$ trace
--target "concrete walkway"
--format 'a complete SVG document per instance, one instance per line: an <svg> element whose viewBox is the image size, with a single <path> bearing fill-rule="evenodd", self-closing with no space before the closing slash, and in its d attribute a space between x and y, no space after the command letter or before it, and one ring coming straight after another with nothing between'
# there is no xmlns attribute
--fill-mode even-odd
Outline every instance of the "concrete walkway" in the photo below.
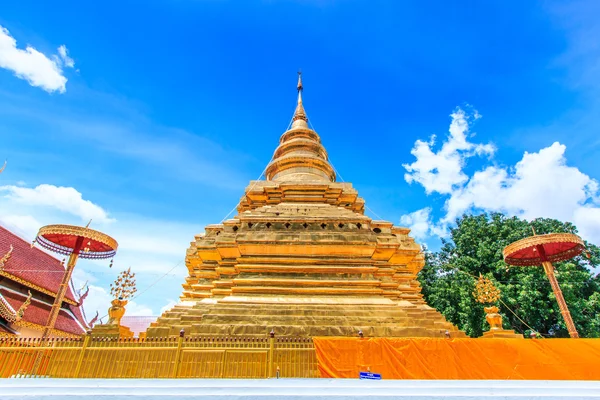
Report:
<svg viewBox="0 0 600 400"><path fill-rule="evenodd" d="M600 381L418 381L414 380L396 381L389 380L375 381L312 379L248 380L154 380L48 379L2 379L0 383L0 399L5 400L37 399L54 400L96 399L101 400L140 399L233 399L253 400L266 399L332 399L339 400L362 399L408 399L421 400L447 398L454 400L493 398L497 400L502 399L600 399Z"/></svg>

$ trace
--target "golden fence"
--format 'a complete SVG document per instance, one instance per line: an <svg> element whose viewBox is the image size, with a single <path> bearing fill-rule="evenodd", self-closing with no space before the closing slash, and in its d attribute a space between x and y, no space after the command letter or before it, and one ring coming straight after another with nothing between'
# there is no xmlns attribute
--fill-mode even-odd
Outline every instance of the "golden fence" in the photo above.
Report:
<svg viewBox="0 0 600 400"><path fill-rule="evenodd" d="M36 338L0 338L0 377L107 378L267 378L271 377L310 378L318 377L317 362L312 338L203 337L130 339L119 339L97 338L87 335L82 338L57 338L44 340Z"/></svg>

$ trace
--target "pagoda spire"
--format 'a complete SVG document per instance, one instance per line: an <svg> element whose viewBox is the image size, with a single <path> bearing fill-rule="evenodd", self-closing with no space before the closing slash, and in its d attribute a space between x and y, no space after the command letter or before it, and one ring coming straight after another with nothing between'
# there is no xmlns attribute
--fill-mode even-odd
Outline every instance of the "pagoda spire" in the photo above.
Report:
<svg viewBox="0 0 600 400"><path fill-rule="evenodd" d="M298 95L297 106L294 114L293 121L295 122L301 120L306 123L308 120L303 106L302 95L303 89L302 78L302 74L300 70L298 73L298 82L297 87Z"/></svg>
<svg viewBox="0 0 600 400"><path fill-rule="evenodd" d="M280 144L275 151L271 162L267 167L265 175L268 180L281 181L335 181L335 173L328 160L327 153L322 144L319 135L308 126L308 119L305 112L302 99L303 85L301 72L298 72L298 81L297 85L298 99L291 127L280 137Z"/></svg>

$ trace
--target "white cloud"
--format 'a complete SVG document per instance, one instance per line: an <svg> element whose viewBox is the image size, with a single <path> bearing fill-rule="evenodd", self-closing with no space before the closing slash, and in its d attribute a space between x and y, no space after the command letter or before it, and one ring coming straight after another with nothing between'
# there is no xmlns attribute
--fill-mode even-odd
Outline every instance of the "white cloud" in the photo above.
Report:
<svg viewBox="0 0 600 400"><path fill-rule="evenodd" d="M84 200L81 193L71 187L58 187L53 185L43 184L33 188L15 186L0 186L0 192L7 192L6 197L13 202L29 205L51 207L78 217L85 221L92 219L96 222L101 223L111 222L107 212L101 207L88 200Z"/></svg>
<svg viewBox="0 0 600 400"><path fill-rule="evenodd" d="M431 208L423 208L412 213L404 215L400 218L400 223L404 226L408 226L411 230L411 236L417 239L424 239L430 234L430 230L432 225L431 216Z"/></svg>
<svg viewBox="0 0 600 400"><path fill-rule="evenodd" d="M18 234L24 238L29 240L33 240L42 224L38 220L32 216L28 215L0 215L0 222L8 229Z"/></svg>
<svg viewBox="0 0 600 400"><path fill-rule="evenodd" d="M409 183L416 182L422 184L428 194L435 192L446 194L452 193L455 188L468 180L467 175L462 171L466 159L475 155L493 155L495 148L490 144L473 144L466 139L469 129L468 120L480 118L476 110L472 116L458 107L455 112L451 114L452 120L449 130L450 135L437 153L431 150L435 143L435 136L431 137L429 142L417 140L411 152L417 160L411 164L403 164L404 168L408 171L405 175L405 180Z"/></svg>
<svg viewBox="0 0 600 400"><path fill-rule="evenodd" d="M503 168L489 167L475 173L466 186L453 192L447 204L446 220L450 222L468 209L477 208L494 211L500 211L530 219L538 217L546 217L569 221L573 220L574 212L584 205L587 201L591 201L598 189L597 182L576 168L567 166L564 154L566 147L557 142L535 153L525 153L522 160L518 162L512 171Z"/></svg>
<svg viewBox="0 0 600 400"><path fill-rule="evenodd" d="M89 293L87 297L84 301L84 308L87 318L91 319L95 316L97 311L99 314L99 318L103 318L105 324L108 320L108 310L111 306L112 296L102 287L93 285L89 285ZM125 316L151 316L155 315L150 307L136 302L132 300L125 306L126 310Z"/></svg>
<svg viewBox="0 0 600 400"><path fill-rule="evenodd" d="M415 224L418 233L428 232L439 235L446 231L447 226L464 213L480 210L485 211L497 211L527 219L532 219L540 217L551 218L575 223L583 237L596 243L600 243L600 208L598 208L598 182L576 168L568 165L565 155L566 146L557 142L534 153L525 152L521 160L513 167L487 166L468 177L463 170L467 160L473 153L456 151L450 151L442 154L445 148L481 150L481 153L491 154L485 146L469 142L464 135L460 136L460 132L468 131L465 118L456 125L457 118L453 115L451 131L458 126L458 136L453 133L435 156L446 161L452 156L450 178L455 177L451 184L445 186L439 182L448 178L448 173L428 167L419 169L410 168L415 165L430 165L431 153L412 151L418 160L409 166L405 166L409 172L404 178L409 182L416 181L423 185L427 193L435 192L448 195L445 205L446 214L437 224L433 224L426 208L403 217L407 224ZM416 148L423 142L417 141Z"/></svg>
<svg viewBox="0 0 600 400"><path fill-rule="evenodd" d="M65 45L61 45L58 49L59 56L59 60L64 67L73 68L74 66L74 60L68 56L68 50Z"/></svg>
<svg viewBox="0 0 600 400"><path fill-rule="evenodd" d="M62 67L73 67L75 62L68 56L66 47L63 45L58 48L59 56L48 57L34 48L28 45L24 50L17 48L17 43L6 28L0 26L0 67L12 71L19 78L28 81L31 86L39 87L48 92L53 92L57 91L63 94L66 90L67 79L63 74Z"/></svg>

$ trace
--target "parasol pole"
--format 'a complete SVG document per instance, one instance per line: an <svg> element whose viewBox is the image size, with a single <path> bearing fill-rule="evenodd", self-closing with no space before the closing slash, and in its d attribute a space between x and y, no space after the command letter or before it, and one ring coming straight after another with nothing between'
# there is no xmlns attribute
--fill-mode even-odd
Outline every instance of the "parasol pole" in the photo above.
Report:
<svg viewBox="0 0 600 400"><path fill-rule="evenodd" d="M579 338L579 336L573 321L569 310L559 285L554 272L554 267L551 262L547 260L547 256L544 247L541 245L536 245L534 251L536 249L541 258L544 270L552 288L568 331L571 338ZM535 229L534 234L535 236Z"/></svg>
<svg viewBox="0 0 600 400"><path fill-rule="evenodd" d="M42 335L42 340L47 339L55 325L64 300L73 271L79 256L80 251L83 243L84 237L79 236L76 241L75 247L70 255L64 275L50 312L48 318L47 322Z"/></svg>
<svg viewBox="0 0 600 400"><path fill-rule="evenodd" d="M547 261L543 261L542 265L553 290L555 296L561 313L566 324L569 334L571 338L579 338L579 336L573 321L569 310L555 275L554 272L554 267L551 262Z"/></svg>

